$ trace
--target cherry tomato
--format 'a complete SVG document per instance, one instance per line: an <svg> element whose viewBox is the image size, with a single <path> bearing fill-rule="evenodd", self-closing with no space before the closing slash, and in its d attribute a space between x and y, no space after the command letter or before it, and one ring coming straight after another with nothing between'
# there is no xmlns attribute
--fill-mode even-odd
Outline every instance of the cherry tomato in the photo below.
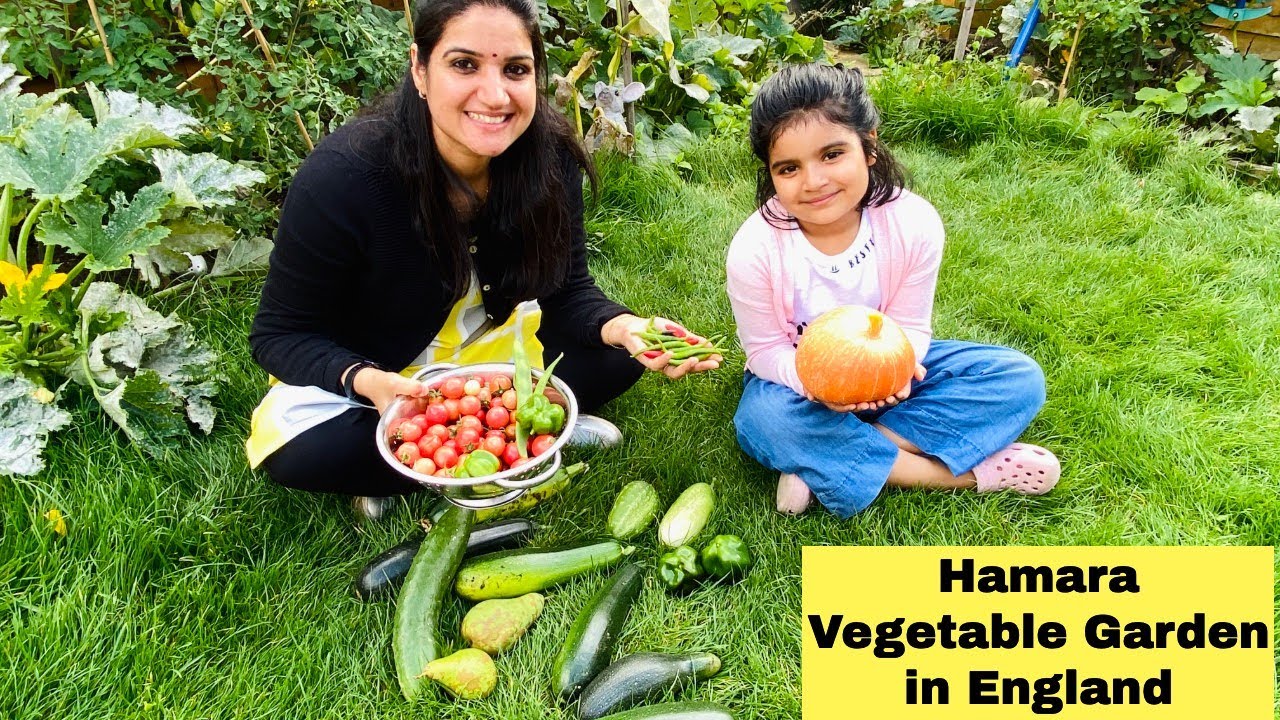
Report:
<svg viewBox="0 0 1280 720"><path fill-rule="evenodd" d="M478 417L474 415L463 415L458 422L458 429L469 428L479 431L483 431L483 421Z"/></svg>
<svg viewBox="0 0 1280 720"><path fill-rule="evenodd" d="M396 450L396 456L399 461L408 466L412 467L415 462L421 458L421 454L417 445L413 443L404 443Z"/></svg>
<svg viewBox="0 0 1280 720"><path fill-rule="evenodd" d="M416 443L418 439L422 437L423 433L423 428L415 422L411 421L401 424L399 431L400 439L407 443Z"/></svg>
<svg viewBox="0 0 1280 720"><path fill-rule="evenodd" d="M443 407L447 410L449 420L457 420L460 416L459 400L454 398L446 398L443 403Z"/></svg>
<svg viewBox="0 0 1280 720"><path fill-rule="evenodd" d="M430 457L434 455L435 451L443 446L443 441L437 435L429 434L422 437L417 444L423 457Z"/></svg>
<svg viewBox="0 0 1280 720"><path fill-rule="evenodd" d="M452 436L451 432L444 424L432 425L428 430L427 433L438 438L443 442L449 440Z"/></svg>
<svg viewBox="0 0 1280 720"><path fill-rule="evenodd" d="M423 457L416 461L412 467L413 471L425 475L431 475L435 473L437 468L433 460L427 457Z"/></svg>
<svg viewBox="0 0 1280 720"><path fill-rule="evenodd" d="M402 420L397 420L390 423L387 430L389 442L394 443L398 441L399 437L399 427L407 420L401 419Z"/></svg>
<svg viewBox="0 0 1280 720"><path fill-rule="evenodd" d="M511 421L504 429L505 436L510 440L514 440L517 435L518 425L515 421Z"/></svg>
<svg viewBox="0 0 1280 720"><path fill-rule="evenodd" d="M529 443L529 454L532 456L539 456L545 453L555 442L557 436L551 435L538 435Z"/></svg>
<svg viewBox="0 0 1280 720"><path fill-rule="evenodd" d="M443 442L443 447L453 450L456 454L460 455L463 451L462 447L459 444L455 439L450 439Z"/></svg>
<svg viewBox="0 0 1280 720"><path fill-rule="evenodd" d="M458 445L464 450L469 452L474 449L480 440L480 432L473 428L460 428L455 439Z"/></svg>
<svg viewBox="0 0 1280 720"><path fill-rule="evenodd" d="M500 374L491 377L488 386L492 393L496 395L500 394L512 388L512 379L508 376Z"/></svg>
<svg viewBox="0 0 1280 720"><path fill-rule="evenodd" d="M486 386L480 389L476 396L481 402L486 407L492 402L492 394L488 387Z"/></svg>
<svg viewBox="0 0 1280 720"><path fill-rule="evenodd" d="M480 380L474 377L466 380L464 384L464 394L467 396L476 396L481 388L482 386Z"/></svg>
<svg viewBox="0 0 1280 720"><path fill-rule="evenodd" d="M458 404L459 412L465 416L474 416L480 413L482 405L480 400L475 395L467 395L458 400Z"/></svg>
<svg viewBox="0 0 1280 720"><path fill-rule="evenodd" d="M409 421L417 425L424 430L432 424L425 413L419 413L411 417Z"/></svg>
<svg viewBox="0 0 1280 720"><path fill-rule="evenodd" d="M439 468L434 474L435 477L444 478L452 478L453 474L451 470L446 468Z"/></svg>
<svg viewBox="0 0 1280 720"><path fill-rule="evenodd" d="M428 406L423 416L429 421L429 425L444 424L449 420L448 412L442 403L437 403Z"/></svg>
<svg viewBox="0 0 1280 720"><path fill-rule="evenodd" d="M511 417L511 413L505 407L500 406L490 408L485 415L485 423L488 427L496 429L503 429L510 423Z"/></svg>
<svg viewBox="0 0 1280 720"><path fill-rule="evenodd" d="M452 377L445 380L440 387L441 394L447 399L457 399L462 397L465 393L465 383L462 378Z"/></svg>
<svg viewBox="0 0 1280 720"><path fill-rule="evenodd" d="M500 457L504 451L507 444L505 438L498 436L486 436L481 444L481 448L496 456Z"/></svg>
<svg viewBox="0 0 1280 720"><path fill-rule="evenodd" d="M517 406L517 397L514 389L505 390L501 396L502 406L510 411L514 411Z"/></svg>
<svg viewBox="0 0 1280 720"><path fill-rule="evenodd" d="M517 446L515 442L504 443L506 444L500 456L501 460L509 467L514 467L515 462L520 458Z"/></svg>
<svg viewBox="0 0 1280 720"><path fill-rule="evenodd" d="M433 456L433 460L440 469L453 468L459 461L459 455L457 451L448 447L440 447Z"/></svg>
<svg viewBox="0 0 1280 720"><path fill-rule="evenodd" d="M531 462L532 462L532 458L523 458L517 457L515 461L510 464L512 469L520 467Z"/></svg>

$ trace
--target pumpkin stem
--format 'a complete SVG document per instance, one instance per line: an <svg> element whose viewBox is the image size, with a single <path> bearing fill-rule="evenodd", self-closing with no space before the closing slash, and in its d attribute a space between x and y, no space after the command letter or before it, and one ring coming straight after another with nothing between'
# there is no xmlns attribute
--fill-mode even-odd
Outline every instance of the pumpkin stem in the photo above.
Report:
<svg viewBox="0 0 1280 720"><path fill-rule="evenodd" d="M871 313L868 315L869 325L868 337L873 338L878 338L883 324L883 316L878 313Z"/></svg>

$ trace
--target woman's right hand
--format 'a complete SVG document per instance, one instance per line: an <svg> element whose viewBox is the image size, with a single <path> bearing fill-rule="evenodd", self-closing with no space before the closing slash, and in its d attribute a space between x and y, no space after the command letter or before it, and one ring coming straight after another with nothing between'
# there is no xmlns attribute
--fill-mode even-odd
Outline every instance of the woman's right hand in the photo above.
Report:
<svg viewBox="0 0 1280 720"><path fill-rule="evenodd" d="M355 392L369 399L381 415L397 396L424 397L428 392L428 388L424 383L403 376L397 373L385 371L366 366L357 371L354 381Z"/></svg>

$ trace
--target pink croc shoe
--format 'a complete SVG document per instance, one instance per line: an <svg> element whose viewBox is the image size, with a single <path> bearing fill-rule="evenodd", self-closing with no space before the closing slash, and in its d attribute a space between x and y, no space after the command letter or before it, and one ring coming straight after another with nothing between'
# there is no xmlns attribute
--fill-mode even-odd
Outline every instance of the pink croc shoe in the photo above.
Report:
<svg viewBox="0 0 1280 720"><path fill-rule="evenodd" d="M799 515L806 511L812 500L812 493L805 483L795 474L787 473L782 473L779 478L776 496L776 507L779 512L786 515Z"/></svg>
<svg viewBox="0 0 1280 720"><path fill-rule="evenodd" d="M1061 471L1059 460L1047 449L1032 444L1014 443L984 460L972 470L976 480L978 492L989 492L1008 489L1026 495L1040 495L1048 492L1059 480Z"/></svg>

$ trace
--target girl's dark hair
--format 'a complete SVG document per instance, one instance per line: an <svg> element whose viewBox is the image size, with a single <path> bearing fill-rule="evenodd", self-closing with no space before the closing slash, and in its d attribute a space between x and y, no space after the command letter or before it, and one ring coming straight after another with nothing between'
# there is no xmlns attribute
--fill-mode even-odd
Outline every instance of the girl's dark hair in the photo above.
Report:
<svg viewBox="0 0 1280 720"><path fill-rule="evenodd" d="M771 149L778 136L796 123L815 116L855 131L860 138L865 156L876 160L869 167L869 182L858 208L879 206L895 198L908 183L905 171L873 133L879 127L879 114L867 92L863 75L857 68L815 64L784 66L763 83L751 105L750 136L752 150L763 164L758 173L756 201L767 221L778 227L794 226L795 217L776 215L767 203L776 193L769 167Z"/></svg>
<svg viewBox="0 0 1280 720"><path fill-rule="evenodd" d="M434 261L442 266L444 276L452 279L452 302L457 302L466 293L472 267L463 220L449 199L450 195L465 197L478 209L471 230L483 234L489 252L507 259L498 287L503 295L521 300L550 292L561 284L567 271L573 221L569 211L569 193L581 193L581 187L567 176L562 158L566 148L590 180L594 194L597 180L593 166L565 118L552 107L541 90L547 83L547 62L535 4L530 0L419 0L414 5L413 26L419 62L427 62L449 22L472 8L482 6L508 10L522 21L531 41L538 89L535 112L529 128L503 153L490 161L488 198L482 205L472 189L445 164L436 146L428 103L420 98L409 67L397 89L370 112L392 123L391 163L411 198L414 228L430 247Z"/></svg>

